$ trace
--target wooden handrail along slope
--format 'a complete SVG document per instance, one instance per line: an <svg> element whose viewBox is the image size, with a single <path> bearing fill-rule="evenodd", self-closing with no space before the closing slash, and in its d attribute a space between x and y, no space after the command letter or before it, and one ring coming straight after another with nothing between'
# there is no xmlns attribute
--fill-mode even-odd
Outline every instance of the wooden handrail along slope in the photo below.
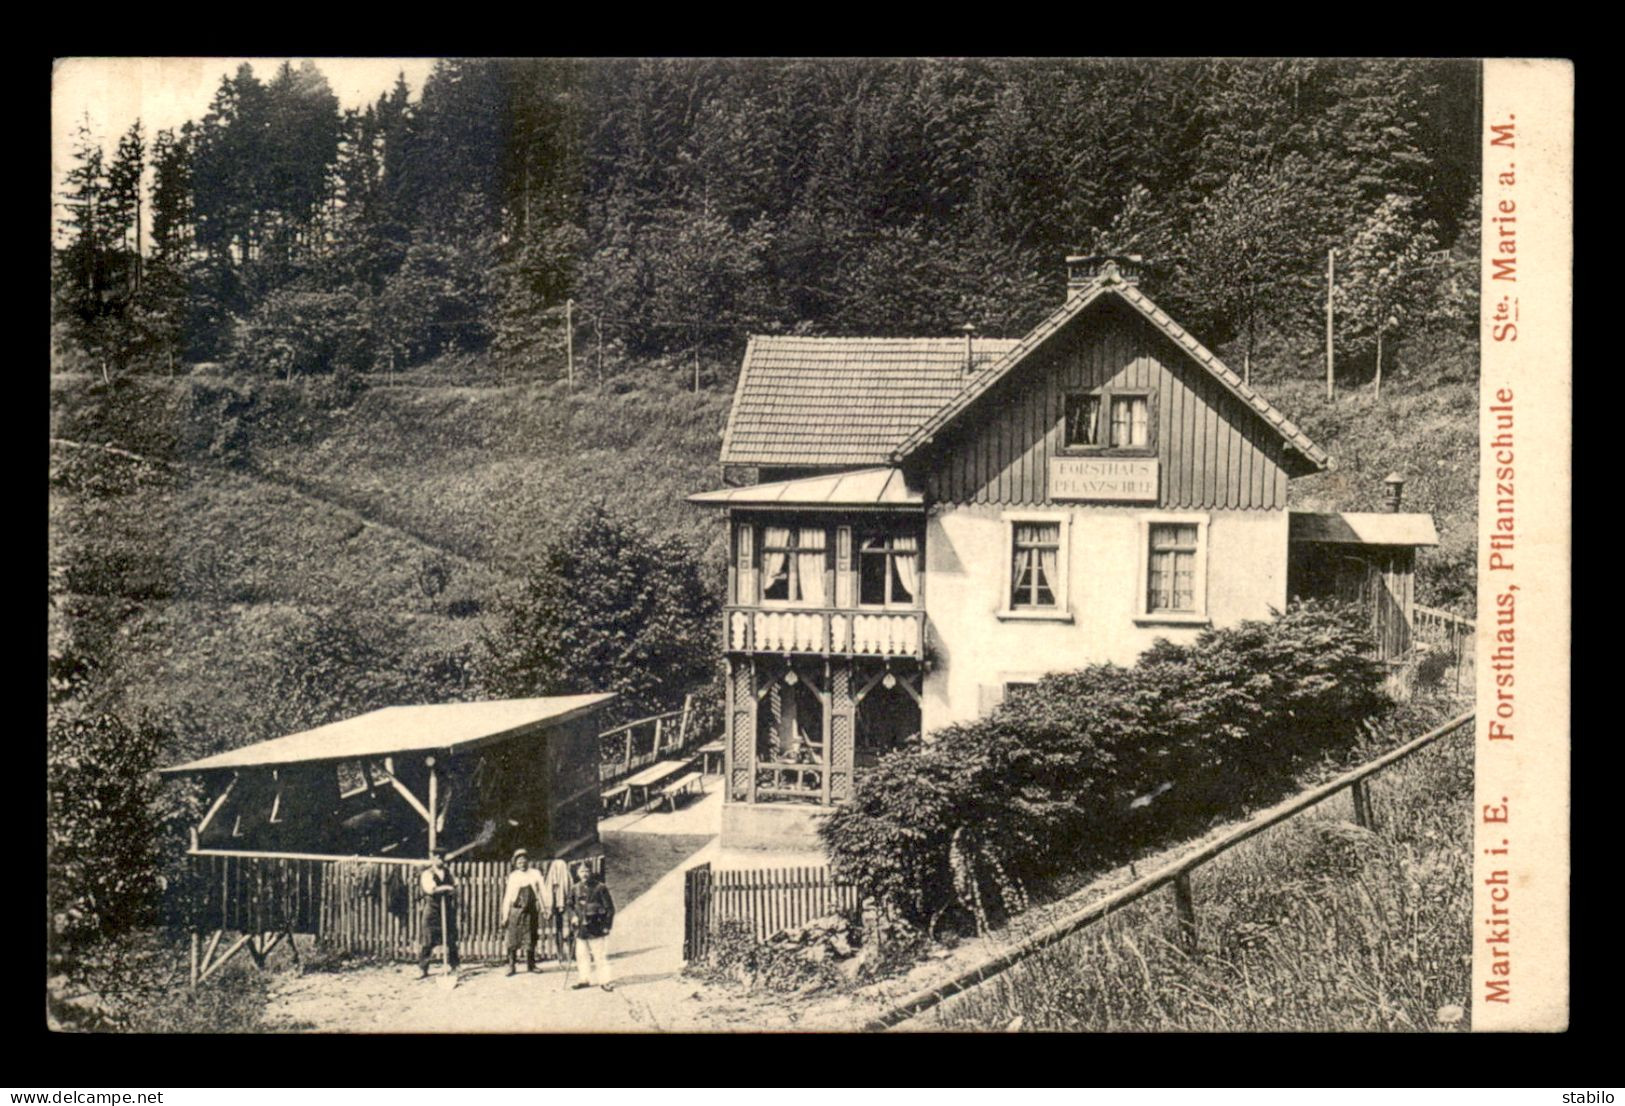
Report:
<svg viewBox="0 0 1625 1106"><path fill-rule="evenodd" d="M598 734L601 757L602 743L619 735L624 735L624 754L620 765L608 764L600 761L598 786L603 787L617 782L638 768L659 759L661 755L683 750L695 740L691 725L695 693L688 693L680 708L617 725ZM635 730L651 724L654 730L650 753L634 755L632 751ZM678 726L676 739L662 744L662 735L672 722Z"/></svg>
<svg viewBox="0 0 1625 1106"><path fill-rule="evenodd" d="M1066 938L1165 885L1173 884L1181 926L1189 932L1195 928L1189 876L1195 869L1259 833L1350 787L1355 791L1356 817L1369 819L1369 796L1364 793L1367 780L1387 767L1446 736L1471 725L1474 715L1470 711L1382 756L1265 811L1223 837L1063 919L1053 922L1001 953L943 983L909 996L865 1024L863 1029L882 1032L1000 974L1043 949Z"/></svg>

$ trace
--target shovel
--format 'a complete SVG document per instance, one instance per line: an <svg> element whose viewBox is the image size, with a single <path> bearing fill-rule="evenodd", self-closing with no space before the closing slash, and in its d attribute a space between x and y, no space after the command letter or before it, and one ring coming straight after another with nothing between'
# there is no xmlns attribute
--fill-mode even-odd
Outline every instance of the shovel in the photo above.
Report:
<svg viewBox="0 0 1625 1106"><path fill-rule="evenodd" d="M446 968L446 973L437 980L437 984L444 990L451 990L456 988L458 984L458 977L449 962L449 951L450 939L447 925L448 917L446 902L446 895L439 896L439 903L443 957L443 962Z"/></svg>
<svg viewBox="0 0 1625 1106"><path fill-rule="evenodd" d="M448 926L448 913L445 895L439 895L439 904L443 957L446 972L438 981L439 986L446 990L455 989L459 982L457 974L450 964L449 959L450 936ZM482 826L480 833L471 841L446 855L447 863L468 852L489 843L495 832L495 822L487 819Z"/></svg>

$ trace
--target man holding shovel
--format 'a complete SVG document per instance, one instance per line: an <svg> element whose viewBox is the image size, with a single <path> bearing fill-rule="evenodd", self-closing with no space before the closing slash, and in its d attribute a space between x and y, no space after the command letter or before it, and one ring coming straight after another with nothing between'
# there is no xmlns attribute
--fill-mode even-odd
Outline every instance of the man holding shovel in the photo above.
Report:
<svg viewBox="0 0 1625 1106"><path fill-rule="evenodd" d="M431 849L431 860L420 876L420 888L424 896L420 916L424 938L419 957L420 978L427 978L431 955L436 945L444 943L448 972L456 972L460 963L457 942L457 906L454 880L446 864L445 850L439 846Z"/></svg>

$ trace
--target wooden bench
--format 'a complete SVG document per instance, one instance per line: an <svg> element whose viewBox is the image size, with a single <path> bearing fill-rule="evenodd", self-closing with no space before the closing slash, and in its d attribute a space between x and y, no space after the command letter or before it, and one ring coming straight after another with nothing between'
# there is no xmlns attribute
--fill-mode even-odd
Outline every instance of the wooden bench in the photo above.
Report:
<svg viewBox="0 0 1625 1106"><path fill-rule="evenodd" d="M675 812L675 800L678 795L692 788L698 786L703 795L703 778L700 772L690 772L666 784L658 789L659 803L667 807L670 812Z"/></svg>
<svg viewBox="0 0 1625 1106"><path fill-rule="evenodd" d="M603 789L601 793L601 805L606 812L615 809L624 809L629 793L628 784L622 783L617 785Z"/></svg>

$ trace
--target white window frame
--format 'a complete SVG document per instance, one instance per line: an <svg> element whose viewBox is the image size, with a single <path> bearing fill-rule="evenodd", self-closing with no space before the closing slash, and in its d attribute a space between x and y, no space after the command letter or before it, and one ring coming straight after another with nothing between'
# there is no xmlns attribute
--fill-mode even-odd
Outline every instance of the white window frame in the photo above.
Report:
<svg viewBox="0 0 1625 1106"><path fill-rule="evenodd" d="M996 617L1001 620L1014 621L1073 622L1069 591L1071 534L1073 515L1069 512L1003 512L1000 517L1004 532L1004 555L1001 567L1001 591ZM1056 572L1058 578L1053 587L1056 599L1055 608L1031 608L1015 609L1011 607L1012 575L1014 563L1014 531L1016 524L1060 523L1060 533Z"/></svg>
<svg viewBox="0 0 1625 1106"><path fill-rule="evenodd" d="M824 603L820 605L809 604L802 599L768 599L765 594L769 583L766 578L762 560L767 552L765 537L766 524L759 524L753 537L756 548L756 562L754 566L754 574L756 578L756 605L763 609L815 611L835 606L835 596L826 593ZM824 546L820 553L825 567L819 571L827 574L831 542L840 540L833 534L831 525L821 523L808 525L787 525L780 527L791 531L796 545L786 552L786 556L799 558L800 532L805 529L821 529L824 534ZM799 564L795 568L799 582Z"/></svg>
<svg viewBox="0 0 1625 1106"><path fill-rule="evenodd" d="M924 536L913 530L900 531L877 524L869 533L884 538L888 543L886 549L878 555L884 558L886 566L885 590L889 595L891 587L892 558L898 555L891 549L890 540L898 536L913 536L916 540L916 548L912 555L916 566L916 593L907 603L888 599L882 603L863 603L862 598L862 538L866 529L860 526L849 528L851 532L849 553L853 569L854 608L867 611L894 610L917 610L921 608L920 581L923 568Z"/></svg>
<svg viewBox="0 0 1625 1106"><path fill-rule="evenodd" d="M1141 515L1139 527L1137 589L1134 621L1140 625L1167 625L1210 626L1212 621L1208 612L1208 532L1211 516L1204 512L1155 512ZM1151 528L1155 525L1196 525L1197 536L1193 574L1193 594L1195 609L1189 612L1153 611L1149 610L1149 572Z"/></svg>

